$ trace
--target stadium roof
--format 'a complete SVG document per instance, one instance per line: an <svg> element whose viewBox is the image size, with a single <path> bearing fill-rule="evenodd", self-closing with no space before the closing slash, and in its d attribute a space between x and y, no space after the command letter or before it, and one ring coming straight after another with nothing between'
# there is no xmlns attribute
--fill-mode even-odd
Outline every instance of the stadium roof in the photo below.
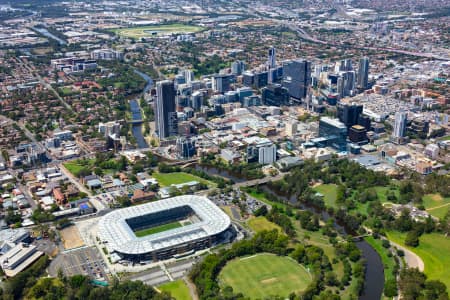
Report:
<svg viewBox="0 0 450 300"><path fill-rule="evenodd" d="M115 252L132 255L139 255L174 246L194 240L218 234L224 231L230 226L231 222L229 217L225 213L206 197L193 195L185 195L116 210L102 217L99 223L98 237L104 242L108 242L105 245L110 253ZM137 238L133 231L125 220L135 217L142 216L183 206L190 206L195 213L199 217L200 221L189 225Z"/></svg>

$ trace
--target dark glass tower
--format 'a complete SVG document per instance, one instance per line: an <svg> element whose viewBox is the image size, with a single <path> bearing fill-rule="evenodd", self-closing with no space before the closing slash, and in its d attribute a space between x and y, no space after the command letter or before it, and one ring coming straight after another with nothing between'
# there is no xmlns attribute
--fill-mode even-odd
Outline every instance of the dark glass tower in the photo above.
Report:
<svg viewBox="0 0 450 300"><path fill-rule="evenodd" d="M175 100L176 93L173 81L169 80L165 80L156 83L157 91L157 97L155 105L156 115L155 114L156 128L160 139L175 135L177 134L178 126L176 107Z"/></svg>

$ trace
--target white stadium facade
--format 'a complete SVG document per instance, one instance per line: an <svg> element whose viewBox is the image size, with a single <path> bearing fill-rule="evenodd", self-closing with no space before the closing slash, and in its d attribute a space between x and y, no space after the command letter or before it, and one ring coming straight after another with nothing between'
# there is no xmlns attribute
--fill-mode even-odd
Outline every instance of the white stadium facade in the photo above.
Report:
<svg viewBox="0 0 450 300"><path fill-rule="evenodd" d="M178 257L203 249L209 248L219 243L231 241L235 234L230 218L218 207L206 197L194 195L185 195L139 205L115 210L102 217L99 222L98 237L110 254L127 261L155 261ZM136 232L156 228L160 228L176 223L176 228L168 227L168 229L137 236Z"/></svg>

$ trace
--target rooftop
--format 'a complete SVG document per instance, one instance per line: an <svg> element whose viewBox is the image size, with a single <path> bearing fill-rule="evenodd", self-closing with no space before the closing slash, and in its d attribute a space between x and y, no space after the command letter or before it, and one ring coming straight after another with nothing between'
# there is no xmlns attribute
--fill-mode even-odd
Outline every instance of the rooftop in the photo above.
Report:
<svg viewBox="0 0 450 300"><path fill-rule="evenodd" d="M116 210L104 216L99 222L99 229L98 234L100 239L104 242L110 253L115 252L137 255L175 246L179 244L217 234L226 230L231 224L230 218L212 202L207 197L192 195L185 195ZM189 225L141 237L137 237L126 221L128 219L151 214L168 210L183 206L189 206L195 213L199 217L200 221Z"/></svg>

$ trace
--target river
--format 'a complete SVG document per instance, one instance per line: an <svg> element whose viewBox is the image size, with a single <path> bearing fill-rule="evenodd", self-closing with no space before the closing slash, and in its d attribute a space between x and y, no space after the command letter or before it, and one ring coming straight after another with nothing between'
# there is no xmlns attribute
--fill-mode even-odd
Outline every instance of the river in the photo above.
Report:
<svg viewBox="0 0 450 300"><path fill-rule="evenodd" d="M365 267L365 280L363 292L359 299L362 300L381 300L384 287L384 268L380 257L373 247L364 240L361 240L356 242L357 247L361 250L362 256L366 262ZM274 193L267 185L262 185L263 189L290 203L292 205L321 215L321 218L325 221L331 217L327 211L318 209L314 207L298 203L296 196L292 196L288 198ZM202 170L212 175L219 175L225 178L233 180L235 182L241 182L246 180L236 174L232 174L226 170L219 170L214 167L209 167L203 166L196 164L195 169ZM342 226L335 222L334 226L337 231L344 235L352 235Z"/></svg>
<svg viewBox="0 0 450 300"><path fill-rule="evenodd" d="M149 146L146 141L142 133L142 124L141 123L137 124L132 124L132 133L136 140L138 148L148 148ZM141 109L137 99L129 100L130 109L132 117L132 120L143 120ZM153 81L148 75L137 70L134 70L134 72L143 78L147 82L143 90L143 94L147 93L151 89L153 85Z"/></svg>
<svg viewBox="0 0 450 300"><path fill-rule="evenodd" d="M39 28L33 27L33 29L37 31L43 35L47 37L57 41L60 45L66 45L67 43L63 40L49 32L47 29L43 28Z"/></svg>

